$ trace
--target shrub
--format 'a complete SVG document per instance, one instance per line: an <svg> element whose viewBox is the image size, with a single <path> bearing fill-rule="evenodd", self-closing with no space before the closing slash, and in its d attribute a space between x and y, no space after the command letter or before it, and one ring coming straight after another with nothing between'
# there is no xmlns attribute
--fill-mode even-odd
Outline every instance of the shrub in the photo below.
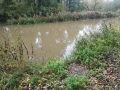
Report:
<svg viewBox="0 0 120 90"><path fill-rule="evenodd" d="M18 24L17 20L15 19L10 19L8 20L7 21L7 22L9 25Z"/></svg>
<svg viewBox="0 0 120 90"><path fill-rule="evenodd" d="M22 17L21 16L18 20L18 23L21 24L26 24L26 18Z"/></svg>
<svg viewBox="0 0 120 90"><path fill-rule="evenodd" d="M106 17L108 18L117 16L115 14L115 13L109 11L109 12L106 13Z"/></svg>
<svg viewBox="0 0 120 90"><path fill-rule="evenodd" d="M19 17L19 19L15 20L17 19L13 19L7 20L8 25L9 24L29 24L42 23L46 23L59 21L60 22L72 20L78 20L91 19L106 18L114 17L117 16L115 13L111 12L104 12L92 11L88 11L90 12L85 12L79 13L81 12L77 12L69 13L71 12L63 13L58 13L60 14L56 15L54 17L52 13L51 16L47 15L48 16L41 16L27 17Z"/></svg>

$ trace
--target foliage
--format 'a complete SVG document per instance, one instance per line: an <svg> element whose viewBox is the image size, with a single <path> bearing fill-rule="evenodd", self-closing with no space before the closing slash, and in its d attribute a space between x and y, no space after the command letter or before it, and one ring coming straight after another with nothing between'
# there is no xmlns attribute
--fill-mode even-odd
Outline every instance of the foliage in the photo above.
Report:
<svg viewBox="0 0 120 90"><path fill-rule="evenodd" d="M65 76L67 73L68 72L64 69L67 68L64 66L66 66L64 62L56 60L54 61L50 61L47 66L47 67L49 71L50 72L55 74L56 75L57 75L62 78L65 78Z"/></svg>
<svg viewBox="0 0 120 90"><path fill-rule="evenodd" d="M13 89L17 89L22 82L22 79L28 75L26 74L37 74L36 71L37 70L41 69L40 68L39 66L39 68L34 66L33 68L33 64L30 64L30 62L26 62L24 59L26 58L24 54L22 53L27 52L28 55L29 52L27 50L26 46L25 46L23 41L22 41L20 36L18 34L18 36L15 41L17 43L13 43L9 37L8 37L6 33L4 36L4 40L3 44L1 41L0 46L0 74L1 72L0 79L0 88L3 90Z"/></svg>
<svg viewBox="0 0 120 90"><path fill-rule="evenodd" d="M79 12L77 11L81 11L85 9L85 8L82 2L80 1L82 0L73 0L75 1L69 0L69 11L74 12L75 11Z"/></svg>
<svg viewBox="0 0 120 90"><path fill-rule="evenodd" d="M119 29L115 28L115 26L113 26L107 27L106 23L104 27L103 25L103 30L100 31L104 34L99 33L101 34L94 34L87 37L86 38L84 37L77 42L75 51L73 53L73 57L75 58L73 58L75 61L85 65L90 68L97 68L101 67L102 64L100 63L99 59L103 57L104 57L105 53L106 52L107 52L113 49L114 47L114 49L119 48L119 42L120 44L119 39L120 39L119 34L120 34Z"/></svg>
<svg viewBox="0 0 120 90"><path fill-rule="evenodd" d="M46 16L47 14L51 14L52 13L56 14L60 11L62 10L62 4L57 0L46 0L48 1L44 0L4 0L0 1L0 8L3 8L1 9L0 10L0 14L1 18L0 16L0 21L5 21L9 19L18 19L20 17L25 17L25 16L29 17L33 17L35 15L39 15L43 14L41 15ZM39 13L42 12L41 14Z"/></svg>
<svg viewBox="0 0 120 90"><path fill-rule="evenodd" d="M3 77L1 79L0 83L0 87L2 90L11 89L18 88L21 83L21 80L23 76L24 78L25 74L21 72L13 72L13 74L9 75L3 75Z"/></svg>
<svg viewBox="0 0 120 90"><path fill-rule="evenodd" d="M93 0L91 1L87 0L83 0L83 5L84 5L86 10L91 11L97 11L95 10L104 11L115 11L119 9L120 8L120 4L119 0Z"/></svg>
<svg viewBox="0 0 120 90"><path fill-rule="evenodd" d="M68 77L67 77L65 81L65 83L67 90L73 90L86 89L87 81L87 77L78 75L72 75Z"/></svg>
<svg viewBox="0 0 120 90"><path fill-rule="evenodd" d="M15 70L13 69L16 68L19 66L18 63L19 61L19 64L22 64L23 60L23 48L22 43L20 37L17 37L17 38L16 42L17 40L16 45L12 44L11 43L10 39L8 37L4 37L5 39L4 45L2 42L0 45L0 55L1 61L0 61L2 69L5 70L9 70L7 71L11 70Z"/></svg>
<svg viewBox="0 0 120 90"><path fill-rule="evenodd" d="M59 21L60 22L73 20L77 20L90 19L106 18L108 18L118 16L113 12L103 12L93 11L89 11L91 12L78 13L80 12L66 13L59 13L59 14L54 16L51 12L51 15L50 16L42 17L37 16L31 17L27 18L29 17L19 17L19 19L15 20L17 19L11 19L7 20L8 24L29 24L44 23L55 22Z"/></svg>
<svg viewBox="0 0 120 90"><path fill-rule="evenodd" d="M19 17L21 20L21 16L23 18L33 18L35 16L43 17L44 15L44 17L51 16L51 15L53 16L57 16L60 14L58 13L69 12L74 12L91 11L115 11L119 10L120 6L120 4L118 0L116 0L109 2L110 1L106 2L104 0L100 1L102 0L91 0L93 1L85 0L1 0L0 3L0 21L5 22L9 19L10 21L10 23L14 23L13 20L19 20ZM31 23L36 23L34 22L33 22Z"/></svg>

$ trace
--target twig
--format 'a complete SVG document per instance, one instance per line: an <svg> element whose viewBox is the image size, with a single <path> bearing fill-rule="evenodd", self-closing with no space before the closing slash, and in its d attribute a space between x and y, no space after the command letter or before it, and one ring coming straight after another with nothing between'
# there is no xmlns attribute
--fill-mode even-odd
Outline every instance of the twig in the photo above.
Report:
<svg viewBox="0 0 120 90"><path fill-rule="evenodd" d="M23 44L24 48L25 47L28 57L29 60L29 54L28 50L23 41L22 40Z"/></svg>

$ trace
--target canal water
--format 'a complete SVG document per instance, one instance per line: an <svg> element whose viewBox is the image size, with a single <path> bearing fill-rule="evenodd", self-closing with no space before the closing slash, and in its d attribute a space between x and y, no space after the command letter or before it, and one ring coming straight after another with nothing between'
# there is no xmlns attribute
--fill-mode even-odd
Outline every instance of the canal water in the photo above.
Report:
<svg viewBox="0 0 120 90"><path fill-rule="evenodd" d="M104 19L96 19L94 20L87 20L75 21L63 22L49 23L45 24L27 25L0 25L0 39L2 43L3 39L4 32L6 32L9 37L10 38L15 39L18 34L20 34L22 37L22 39L26 46L29 52L30 50L31 52L31 44L33 45L34 53L34 60L40 63L44 63L49 59L53 58L62 59L68 56L69 56L72 51L74 47L74 45L76 41L76 39L78 39L82 32L83 31L88 32L86 31L92 30L97 31L95 30L99 29L99 26L103 20ZM109 22L113 23L118 22L118 18L108 18L110 19L105 19L108 23Z"/></svg>

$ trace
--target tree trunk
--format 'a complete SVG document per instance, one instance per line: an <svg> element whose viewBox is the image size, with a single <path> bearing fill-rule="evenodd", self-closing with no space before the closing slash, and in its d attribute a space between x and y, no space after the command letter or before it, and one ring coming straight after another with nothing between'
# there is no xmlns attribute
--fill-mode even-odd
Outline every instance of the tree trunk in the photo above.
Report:
<svg viewBox="0 0 120 90"><path fill-rule="evenodd" d="M42 4L42 0L38 0L38 10Z"/></svg>
<svg viewBox="0 0 120 90"><path fill-rule="evenodd" d="M96 6L97 6L99 2L96 0L95 0L93 8L94 12L96 10Z"/></svg>

